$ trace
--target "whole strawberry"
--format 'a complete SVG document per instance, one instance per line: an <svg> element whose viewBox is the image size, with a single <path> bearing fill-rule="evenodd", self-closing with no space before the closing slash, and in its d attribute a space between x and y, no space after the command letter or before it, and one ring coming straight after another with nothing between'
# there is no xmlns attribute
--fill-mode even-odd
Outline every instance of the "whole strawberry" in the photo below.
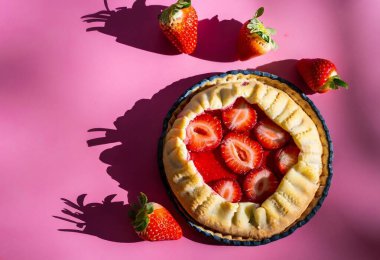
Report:
<svg viewBox="0 0 380 260"><path fill-rule="evenodd" d="M256 12L252 19L244 23L240 31L237 46L238 58L241 60L247 60L254 57L262 55L268 52L273 49L277 48L276 44L270 36L277 32L272 28L266 28L263 24L258 18L264 13L264 8L260 7Z"/></svg>
<svg viewBox="0 0 380 260"><path fill-rule="evenodd" d="M198 20L197 14L195 10L191 5L191 0L178 0L176 3L170 6L161 13L159 17L159 25L161 29L165 35L179 51L183 53L190 54L194 52L197 44L197 40Z"/></svg>
<svg viewBox="0 0 380 260"><path fill-rule="evenodd" d="M139 203L132 206L132 210L129 212L131 217L133 226L138 236L144 240L153 241L172 240L176 240L182 238L182 229L176 221L172 216L169 211L159 204L152 202L148 202L147 196L142 192L138 198Z"/></svg>
<svg viewBox="0 0 380 260"><path fill-rule="evenodd" d="M331 89L335 90L339 87L348 88L348 84L341 79L337 73L335 65L331 61L324 59L317 58L319 59L302 59L298 61L296 65L299 73L307 85L312 91L320 93L325 93Z"/></svg>

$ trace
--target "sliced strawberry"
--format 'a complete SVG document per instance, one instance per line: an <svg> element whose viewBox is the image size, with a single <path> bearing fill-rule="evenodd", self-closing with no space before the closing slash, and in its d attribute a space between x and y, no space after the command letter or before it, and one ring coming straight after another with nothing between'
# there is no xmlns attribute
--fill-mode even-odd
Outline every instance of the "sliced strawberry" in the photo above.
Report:
<svg viewBox="0 0 380 260"><path fill-rule="evenodd" d="M210 185L212 189L225 199L228 201L233 202L238 202L241 200L242 196L242 192L239 184L236 180L228 179L223 179L218 181L217 181L211 185Z"/></svg>
<svg viewBox="0 0 380 260"><path fill-rule="evenodd" d="M257 203L261 203L274 193L278 185L278 181L274 174L269 169L265 168L261 168L252 171L246 175L243 184L243 190L246 197L251 201Z"/></svg>
<svg viewBox="0 0 380 260"><path fill-rule="evenodd" d="M191 121L186 130L187 140L187 148L191 151L199 152L204 151L208 151L212 150L217 147L220 143L222 138L222 126L220 120L213 116L208 114L203 114L198 116L193 120Z"/></svg>
<svg viewBox="0 0 380 260"><path fill-rule="evenodd" d="M248 171L253 169L259 167L261 163L263 155L263 150L260 144L245 135L232 132L226 135L221 145L222 156L227 166L234 172L238 174L243 174Z"/></svg>
<svg viewBox="0 0 380 260"><path fill-rule="evenodd" d="M294 144L291 144L287 146L277 151L277 152L275 156L275 161L277 169L283 174L286 174L292 166L296 164L298 160L298 156L300 152L299 148Z"/></svg>
<svg viewBox="0 0 380 260"><path fill-rule="evenodd" d="M269 119L264 119L257 124L254 130L254 133L257 139L262 146L267 149L277 149L281 147L286 144L286 142L290 139L290 135L284 130Z"/></svg>
<svg viewBox="0 0 380 260"><path fill-rule="evenodd" d="M256 123L257 117L257 113L243 98L239 98L232 106L224 110L222 114L223 121L225 125L229 130L237 132L244 132L248 131L253 128Z"/></svg>
<svg viewBox="0 0 380 260"><path fill-rule="evenodd" d="M215 150L214 152L208 151L210 152L198 152L200 153L192 152L190 153L190 157L193 161L195 166L203 178L206 183L226 178L232 179L236 179L237 175L230 173L228 169L224 165L223 159L215 154Z"/></svg>

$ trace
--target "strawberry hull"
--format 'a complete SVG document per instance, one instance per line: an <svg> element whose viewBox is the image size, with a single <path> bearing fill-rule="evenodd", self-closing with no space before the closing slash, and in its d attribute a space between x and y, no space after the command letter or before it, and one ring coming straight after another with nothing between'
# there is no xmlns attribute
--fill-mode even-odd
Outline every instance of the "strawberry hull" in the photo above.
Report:
<svg viewBox="0 0 380 260"><path fill-rule="evenodd" d="M275 34L276 30L272 28L265 27L263 23L258 19L264 12L264 7L260 7L256 12L253 17L253 18L245 22L242 26L240 30L237 45L237 51L239 59L243 61L255 57L265 54L273 49L277 48L277 44L273 40L271 36Z"/></svg>
<svg viewBox="0 0 380 260"><path fill-rule="evenodd" d="M263 55L272 50L272 45L266 42L259 36L257 35L252 36L248 35L247 29L244 25L240 32L240 36L238 40L237 48L238 56L239 60L244 61L249 60L249 59Z"/></svg>
<svg viewBox="0 0 380 260"><path fill-rule="evenodd" d="M162 136L161 135L158 147L158 160L160 172L170 197L191 226L204 235L212 238L220 242L228 245L245 246L254 246L263 245L285 237L291 234L300 227L307 223L316 213L321 206L328 193L333 173L332 168L333 149L331 140L327 126L319 111L308 97L304 94L295 86L289 82L275 75L264 72L249 70L237 70L235 71L231 71L224 74L214 76L204 80L190 88L181 95L170 110L164 120ZM289 228L282 232L265 239L257 240L246 238L237 238L217 233L197 223L184 209L177 200L171 190L164 170L162 153L165 135L171 120L180 106L189 97L204 86L210 81L227 76L228 74L237 75L235 74L254 75L261 77L266 77L287 84L297 97L300 100L312 110L315 115L315 118L321 123L321 129L326 137L327 141L328 155L326 159L328 163L323 167L326 167L327 175L325 187L321 190L321 194L319 198L312 202L312 206L302 217L292 224Z"/></svg>

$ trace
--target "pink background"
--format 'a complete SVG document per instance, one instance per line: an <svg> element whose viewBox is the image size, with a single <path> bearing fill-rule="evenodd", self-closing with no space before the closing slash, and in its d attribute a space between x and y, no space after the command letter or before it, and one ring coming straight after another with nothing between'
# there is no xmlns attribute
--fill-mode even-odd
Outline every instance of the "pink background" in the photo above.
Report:
<svg viewBox="0 0 380 260"><path fill-rule="evenodd" d="M176 54L157 29L156 18L161 5L168 5L171 1L140 1L132 8L133 1L109 1L110 9L126 5L128 10L120 10L108 18L92 15L87 19L108 19L104 28L104 21L85 23L80 17L104 10L103 1L42 1L0 1L0 133L2 137L0 153L0 209L0 259L147 259L152 256L169 259L228 259L379 259L380 225L379 187L380 119L378 108L380 73L379 58L380 34L379 1L331 1L277 0L257 1L248 0L230 1L193 1L200 20L200 40L197 52L192 56ZM166 193L158 173L156 162L156 147L164 115L180 93L209 74L235 69L256 68L277 74L301 85L294 69L294 60L305 57L325 57L335 62L341 75L352 87L347 91L343 90L311 97L322 113L330 130L335 149L334 176L329 195L320 211L309 223L285 239L260 247L237 247L219 246L189 228L174 208ZM185 237L178 241L152 243L139 241L129 227L125 214L127 199L134 199L138 191L144 191L152 199L168 207L183 226ZM280 47L277 51L245 62L233 61L235 35L240 26L261 5L266 6L263 22L279 31L275 37ZM98 202L94 207L81 206L82 215L70 216L60 211L64 208L76 212L74 208L64 204L62 197L74 202L80 194L88 194L83 204ZM84 229L74 223L55 218L52 215L88 224ZM112 202L101 204L105 197L111 194L117 194ZM105 128L110 130L89 132L93 128ZM86 28L97 27L99 29L86 32ZM57 229L64 229L78 232L62 232Z"/></svg>

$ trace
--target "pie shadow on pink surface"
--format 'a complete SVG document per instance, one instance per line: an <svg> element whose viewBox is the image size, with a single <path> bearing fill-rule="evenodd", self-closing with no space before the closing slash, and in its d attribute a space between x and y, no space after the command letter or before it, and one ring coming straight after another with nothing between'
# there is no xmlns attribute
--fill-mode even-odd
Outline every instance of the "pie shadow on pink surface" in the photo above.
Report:
<svg viewBox="0 0 380 260"><path fill-rule="evenodd" d="M171 106L185 90L202 80L218 73L207 73L179 80L164 88L149 99L138 100L133 107L122 116L118 117L114 123L116 129L94 128L88 131L93 132L105 133L103 137L88 140L88 146L93 146L114 143L120 143L105 150L100 155L100 160L109 166L107 170L108 175L118 183L120 187L128 192L128 202L135 202L140 192L146 193L149 199L165 206L179 222L184 232L185 237L196 242L215 245L219 245L217 242L200 234L188 225L182 215L178 212L168 194L158 169L157 158L157 150L158 142L162 129L164 119ZM59 216L54 217L73 223L74 229L61 229L61 231L74 232L97 236L103 239L118 242L134 242L141 241L136 235L127 219L127 213L129 205L119 201L113 202L114 195L107 196L102 203L84 203L85 195L80 195L75 203L63 198L64 203L72 208L61 210L65 217ZM297 84L297 75L293 73L295 60L283 60L260 66L258 69L282 76Z"/></svg>
<svg viewBox="0 0 380 260"><path fill-rule="evenodd" d="M92 25L99 22L101 26L94 26L87 28L87 31L97 31L110 36L116 37L116 42L147 51L165 55L176 55L180 54L170 42L166 38L161 31L158 24L158 16L166 6L156 5L147 6L144 0L136 0L131 8L123 7L110 11L107 5L107 1L105 1L105 9L96 13L86 15L82 17L83 21ZM196 50L190 55L200 59L221 62L231 62L237 60L236 53L236 40L240 29L242 25L239 21L233 20L219 20L217 15L212 18L199 21L198 26L198 42Z"/></svg>
<svg viewBox="0 0 380 260"><path fill-rule="evenodd" d="M117 182L121 188L127 191L128 203L118 201L112 201L114 195L109 195L102 203L95 202L84 204L84 195L78 196L77 202L72 202L66 199L62 199L66 205L70 207L62 210L63 215L53 217L73 223L73 229L59 229L60 231L73 232L96 236L109 241L131 243L141 241L135 233L128 219L127 213L131 203L136 202L140 192L144 192L150 200L161 204L171 212L182 228L185 237L196 242L214 245L219 245L216 241L201 235L191 227L177 210L169 197L158 169L157 156L157 147L165 116L174 102L185 90L203 79L217 73L207 73L180 80L166 87L157 93L150 99L144 99L137 101L133 107L122 116L118 117L114 123L116 129L93 128L88 132L101 132L104 137L88 140L88 146L116 143L120 143L111 148L104 150L100 155L100 160L109 166L107 170L108 175Z"/></svg>

